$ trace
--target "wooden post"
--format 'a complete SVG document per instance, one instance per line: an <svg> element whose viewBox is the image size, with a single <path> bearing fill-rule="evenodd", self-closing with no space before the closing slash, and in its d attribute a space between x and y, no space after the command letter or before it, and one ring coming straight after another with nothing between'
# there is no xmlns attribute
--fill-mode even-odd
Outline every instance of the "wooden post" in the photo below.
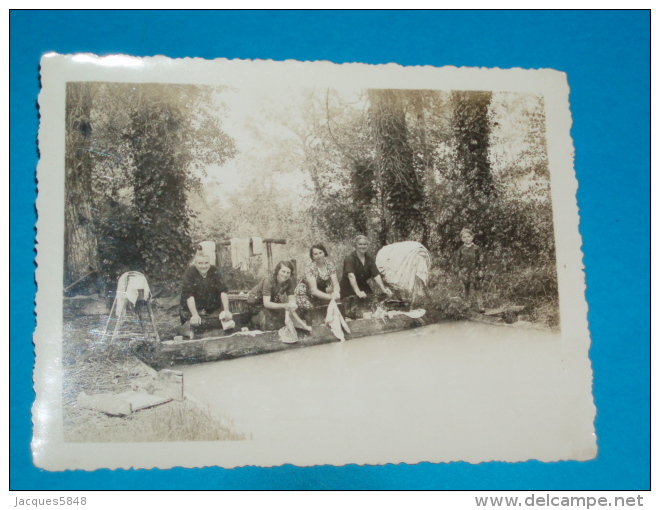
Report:
<svg viewBox="0 0 660 510"><path fill-rule="evenodd" d="M115 296L106 324L103 334L103 336L104 340L108 330L108 329L113 313L115 310L117 301L117 297Z"/></svg>
<svg viewBox="0 0 660 510"><path fill-rule="evenodd" d="M271 274L273 270L273 263L272 246L270 242L266 242L267 261L268 263L268 274Z"/></svg>
<svg viewBox="0 0 660 510"><path fill-rule="evenodd" d="M151 325L155 338L157 342L160 342L160 338L158 332L153 312L151 305L151 300L147 300L147 308Z"/></svg>

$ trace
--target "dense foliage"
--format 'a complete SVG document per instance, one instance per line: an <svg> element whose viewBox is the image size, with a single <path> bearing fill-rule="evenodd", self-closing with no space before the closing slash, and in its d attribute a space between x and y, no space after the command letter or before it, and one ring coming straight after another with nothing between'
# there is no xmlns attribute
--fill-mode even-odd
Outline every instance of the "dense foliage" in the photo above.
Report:
<svg viewBox="0 0 660 510"><path fill-rule="evenodd" d="M406 239L419 240L447 265L451 255L460 245L459 232L466 227L475 230L476 242L486 247L493 264L505 266L554 260L554 241L545 140L543 104L538 97L500 94L494 105L492 92L465 92L370 90L364 99L365 108L349 108L337 94L333 101L326 101L326 118L319 117L312 130L316 144L307 148L305 163L313 179L315 191L314 218L326 237L347 240L356 233L366 233L379 245Z"/></svg>
<svg viewBox="0 0 660 510"><path fill-rule="evenodd" d="M334 90L268 91L263 97L188 85L86 83L67 86L67 195L71 207L67 207L67 265L72 277L97 266L110 281L127 269L142 270L160 279L177 278L190 255L193 241L258 236L288 239L286 247L277 248L274 258L296 258L304 264L311 243L323 241L339 266L357 234L367 234L374 248L402 240L418 240L430 249L434 263L432 280L452 295L461 290L452 280L450 262L460 243L460 231L467 226L475 232L475 242L486 250L490 274L489 293L505 301L542 294L556 300L554 240L543 99L529 94L473 91L389 90L344 91ZM265 264L261 258L249 278L263 277ZM207 168L214 172L217 178L200 180ZM226 118L234 140L228 136L221 124ZM236 274L232 281L243 288L247 283Z"/></svg>
<svg viewBox="0 0 660 510"><path fill-rule="evenodd" d="M83 193L91 197L94 207L91 218L101 272L107 280L114 280L124 270L139 270L165 277L178 275L189 259L192 247L191 230L191 213L187 198L188 193L200 186L198 173L210 164L221 164L233 156L235 151L232 140L222 131L212 89L198 86L181 85L94 83L69 83L67 99L74 104L80 98L86 98L88 107L84 121L90 130L88 154L92 161L85 172L92 188ZM76 217L67 222L67 229L76 230ZM77 250L74 245L67 243L67 252Z"/></svg>

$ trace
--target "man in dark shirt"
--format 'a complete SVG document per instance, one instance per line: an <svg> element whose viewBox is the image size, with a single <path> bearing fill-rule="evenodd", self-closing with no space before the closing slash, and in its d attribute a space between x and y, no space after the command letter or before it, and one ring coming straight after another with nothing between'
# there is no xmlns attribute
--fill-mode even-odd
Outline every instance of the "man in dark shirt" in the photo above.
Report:
<svg viewBox="0 0 660 510"><path fill-rule="evenodd" d="M220 326L218 320L232 320L232 315L229 310L227 288L217 267L211 265L209 257L205 252L198 251L192 265L185 272L183 278L180 302L180 319L183 326L183 332L192 338L192 327L200 326L204 323L204 329L214 328Z"/></svg>

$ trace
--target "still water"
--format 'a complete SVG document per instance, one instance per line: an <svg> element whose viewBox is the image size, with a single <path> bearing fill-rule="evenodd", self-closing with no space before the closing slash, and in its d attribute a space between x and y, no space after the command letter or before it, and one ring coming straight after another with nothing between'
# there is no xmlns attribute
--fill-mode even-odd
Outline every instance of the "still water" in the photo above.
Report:
<svg viewBox="0 0 660 510"><path fill-rule="evenodd" d="M291 444L324 450L324 462L335 462L334 452L350 450L356 459L377 459L384 448L394 458L408 461L429 460L429 448L442 459L484 460L477 457L483 454L497 456L499 451L527 456L530 445L535 450L551 449L575 417L566 415L565 400L571 398L572 389L559 332L456 322L345 342L183 368L186 392L252 439L287 448Z"/></svg>

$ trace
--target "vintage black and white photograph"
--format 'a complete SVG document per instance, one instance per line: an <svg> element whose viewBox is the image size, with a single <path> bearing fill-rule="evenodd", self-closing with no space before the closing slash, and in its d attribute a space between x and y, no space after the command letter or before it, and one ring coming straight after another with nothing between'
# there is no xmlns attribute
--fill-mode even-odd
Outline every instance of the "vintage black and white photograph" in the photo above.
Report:
<svg viewBox="0 0 660 510"><path fill-rule="evenodd" d="M178 60L54 55L43 57L42 74L37 252L38 280L33 456L37 465L51 470L143 467L418 463L458 461L591 460L596 454L588 336L566 76L556 71L412 68L321 63Z"/></svg>

